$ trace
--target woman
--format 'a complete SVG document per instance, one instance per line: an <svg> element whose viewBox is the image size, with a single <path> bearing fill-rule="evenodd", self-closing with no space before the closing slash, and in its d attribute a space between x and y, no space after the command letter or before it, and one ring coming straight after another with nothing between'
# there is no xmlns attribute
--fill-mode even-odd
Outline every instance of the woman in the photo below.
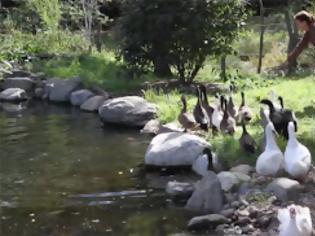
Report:
<svg viewBox="0 0 315 236"><path fill-rule="evenodd" d="M311 43L314 47L315 45L315 19L313 15L306 11L301 11L294 16L294 17L297 28L301 31L305 32L304 36L294 49L289 55L287 61L280 66L282 67L286 67L290 64L294 62L302 52Z"/></svg>

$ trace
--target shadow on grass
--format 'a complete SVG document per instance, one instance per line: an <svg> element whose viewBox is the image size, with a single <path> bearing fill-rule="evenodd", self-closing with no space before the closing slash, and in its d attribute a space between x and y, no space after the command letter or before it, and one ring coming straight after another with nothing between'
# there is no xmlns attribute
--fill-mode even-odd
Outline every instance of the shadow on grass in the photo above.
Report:
<svg viewBox="0 0 315 236"><path fill-rule="evenodd" d="M304 107L303 112L296 112L296 114L297 118L301 119L306 118L314 118L315 116L315 107L313 106L306 106L308 107Z"/></svg>

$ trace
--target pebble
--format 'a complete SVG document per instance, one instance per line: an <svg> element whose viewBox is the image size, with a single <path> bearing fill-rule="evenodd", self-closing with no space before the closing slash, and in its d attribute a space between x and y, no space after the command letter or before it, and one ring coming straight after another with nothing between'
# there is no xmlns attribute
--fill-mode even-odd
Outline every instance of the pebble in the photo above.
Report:
<svg viewBox="0 0 315 236"><path fill-rule="evenodd" d="M238 201L234 201L231 203L231 207L236 208L240 207L241 205L242 204Z"/></svg>

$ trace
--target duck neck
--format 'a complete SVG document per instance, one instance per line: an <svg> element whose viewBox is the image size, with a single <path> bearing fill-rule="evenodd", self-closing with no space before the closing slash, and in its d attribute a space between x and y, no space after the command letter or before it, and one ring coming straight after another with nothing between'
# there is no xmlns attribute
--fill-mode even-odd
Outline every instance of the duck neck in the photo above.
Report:
<svg viewBox="0 0 315 236"><path fill-rule="evenodd" d="M241 104L241 106L243 106L245 105L245 95L243 91L241 94L242 101Z"/></svg>
<svg viewBox="0 0 315 236"><path fill-rule="evenodd" d="M203 98L205 103L208 105L209 103L208 104L208 99L206 89L202 91L203 97L205 98Z"/></svg>
<svg viewBox="0 0 315 236"><path fill-rule="evenodd" d="M198 88L196 90L197 102L197 106L200 106L200 92Z"/></svg>
<svg viewBox="0 0 315 236"><path fill-rule="evenodd" d="M244 121L242 119L242 124L243 134L247 134L247 131L246 126Z"/></svg>
<svg viewBox="0 0 315 236"><path fill-rule="evenodd" d="M296 137L295 131L294 130L290 130L289 133L289 139L288 144L291 146L296 146L298 145L298 141Z"/></svg>
<svg viewBox="0 0 315 236"><path fill-rule="evenodd" d="M183 104L182 113L185 113L187 110L187 104L185 99L183 99L182 102Z"/></svg>
<svg viewBox="0 0 315 236"><path fill-rule="evenodd" d="M228 117L227 105L227 101L225 99L224 102L224 119L227 119Z"/></svg>
<svg viewBox="0 0 315 236"><path fill-rule="evenodd" d="M273 149L277 149L278 147L273 134L271 133L267 133L266 136L266 149L270 150Z"/></svg>
<svg viewBox="0 0 315 236"><path fill-rule="evenodd" d="M207 154L208 159L208 163L207 170L213 170L213 158L211 153L209 154Z"/></svg>

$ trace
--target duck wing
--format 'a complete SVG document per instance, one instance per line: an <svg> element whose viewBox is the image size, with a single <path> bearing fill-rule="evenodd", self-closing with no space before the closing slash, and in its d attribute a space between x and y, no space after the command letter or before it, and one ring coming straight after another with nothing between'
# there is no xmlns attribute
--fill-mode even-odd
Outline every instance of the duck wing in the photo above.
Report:
<svg viewBox="0 0 315 236"><path fill-rule="evenodd" d="M179 115L178 120L181 125L185 128L192 128L196 127L196 123L194 118L192 114L188 113L183 113Z"/></svg>
<svg viewBox="0 0 315 236"><path fill-rule="evenodd" d="M311 236L313 230L312 225L312 221L311 216L310 209L307 207L296 206L297 212L296 223L297 227L302 234L304 236Z"/></svg>
<svg viewBox="0 0 315 236"><path fill-rule="evenodd" d="M243 134L240 140L241 145L245 150L246 151L251 153L255 153L257 144L256 143L254 139L248 134Z"/></svg>
<svg viewBox="0 0 315 236"><path fill-rule="evenodd" d="M283 232L288 228L290 221L291 217L290 219L290 214L288 209L286 208L282 209L279 209L278 211L277 218L280 223L279 228L280 234L281 236L281 232Z"/></svg>
<svg viewBox="0 0 315 236"><path fill-rule="evenodd" d="M267 150L261 154L258 158L256 164L256 170L258 174L267 176L271 175L275 175L277 174L279 170L281 170L283 166L283 162L284 158L282 153L278 150Z"/></svg>
<svg viewBox="0 0 315 236"><path fill-rule="evenodd" d="M195 107L193 113L195 119L197 123L201 124L199 125L207 126L208 122L207 118L206 117L205 112L199 105Z"/></svg>

